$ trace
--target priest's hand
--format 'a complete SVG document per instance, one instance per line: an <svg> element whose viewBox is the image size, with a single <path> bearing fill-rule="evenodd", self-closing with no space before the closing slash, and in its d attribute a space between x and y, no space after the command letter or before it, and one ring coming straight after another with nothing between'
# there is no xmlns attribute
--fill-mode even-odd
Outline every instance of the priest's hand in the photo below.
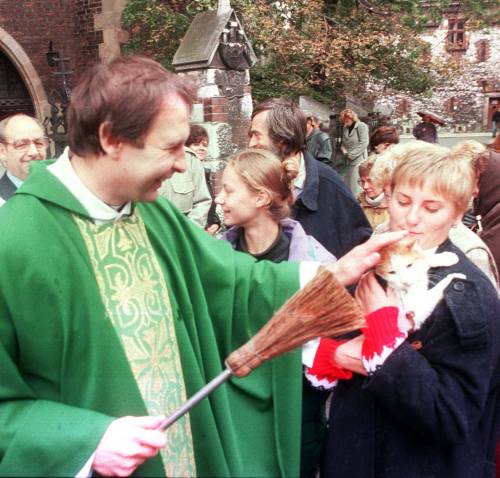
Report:
<svg viewBox="0 0 500 478"><path fill-rule="evenodd" d="M148 459L156 455L160 449L166 445L166 436L164 432L156 429L165 417L152 417L148 416L138 417L129 416L114 420L108 427L96 449L92 469L103 476L130 476L135 470L139 466Z"/></svg>
<svg viewBox="0 0 500 478"><path fill-rule="evenodd" d="M334 273L338 281L345 286L353 284L366 272L375 266L380 260L380 254L377 252L384 247L400 240L406 236L406 231L395 231L381 234L372 235L370 239L364 243L355 247L336 262L327 266L330 271Z"/></svg>

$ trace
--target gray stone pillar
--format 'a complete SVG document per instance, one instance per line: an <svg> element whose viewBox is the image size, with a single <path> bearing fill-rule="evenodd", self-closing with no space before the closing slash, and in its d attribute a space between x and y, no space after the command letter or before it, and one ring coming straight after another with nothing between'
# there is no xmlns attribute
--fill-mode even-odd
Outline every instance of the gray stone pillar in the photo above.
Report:
<svg viewBox="0 0 500 478"><path fill-rule="evenodd" d="M190 77L197 84L197 101L194 106L191 121L206 128L209 135L209 149L206 164L214 173L221 170L226 159L237 150L246 147L248 141L247 134L252 108L249 68L256 62L256 57L239 20L228 0L220 0L217 9L198 14L194 19L173 59L173 65L177 73ZM213 188L218 191L218 185L216 180Z"/></svg>

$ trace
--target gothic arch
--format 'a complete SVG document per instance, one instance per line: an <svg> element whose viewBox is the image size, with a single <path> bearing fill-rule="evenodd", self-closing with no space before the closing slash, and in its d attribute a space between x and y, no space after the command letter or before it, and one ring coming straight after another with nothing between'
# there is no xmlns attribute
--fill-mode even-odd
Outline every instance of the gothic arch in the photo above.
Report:
<svg viewBox="0 0 500 478"><path fill-rule="evenodd" d="M36 116L42 121L49 113L49 105L46 94L39 76L25 51L17 41L8 33L4 29L0 27L0 48L5 54L16 68L25 84L31 97L35 111Z"/></svg>

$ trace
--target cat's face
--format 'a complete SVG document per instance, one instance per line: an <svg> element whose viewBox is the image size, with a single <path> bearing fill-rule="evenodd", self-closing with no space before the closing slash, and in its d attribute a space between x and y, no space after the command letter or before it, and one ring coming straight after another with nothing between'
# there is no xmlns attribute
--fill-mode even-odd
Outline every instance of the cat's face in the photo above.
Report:
<svg viewBox="0 0 500 478"><path fill-rule="evenodd" d="M389 287L399 290L406 290L415 284L427 283L427 273L429 269L429 265L425 255L418 245L411 242L401 242L392 245L384 249L381 253L381 260L375 269L376 273L386 280Z"/></svg>
<svg viewBox="0 0 500 478"><path fill-rule="evenodd" d="M424 250L439 246L448 236L450 227L460 221L461 215L457 212L453 203L437 193L424 183L423 187L413 186L407 183L397 184L391 195L389 202L390 230L407 230L411 238L417 240Z"/></svg>

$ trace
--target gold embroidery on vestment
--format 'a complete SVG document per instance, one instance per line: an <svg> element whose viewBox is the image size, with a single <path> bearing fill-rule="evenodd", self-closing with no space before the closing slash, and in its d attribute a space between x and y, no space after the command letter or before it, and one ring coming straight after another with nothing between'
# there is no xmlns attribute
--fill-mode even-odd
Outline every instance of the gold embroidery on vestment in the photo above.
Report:
<svg viewBox="0 0 500 478"><path fill-rule="evenodd" d="M186 399L186 394L171 306L164 276L148 237L141 217L136 209L133 215L125 219L98 225L77 215L73 215L84 239L107 314L119 336L149 415L172 414ZM186 415L167 430L167 445L161 452L167 477L192 477L196 475L196 471L189 415Z"/></svg>

